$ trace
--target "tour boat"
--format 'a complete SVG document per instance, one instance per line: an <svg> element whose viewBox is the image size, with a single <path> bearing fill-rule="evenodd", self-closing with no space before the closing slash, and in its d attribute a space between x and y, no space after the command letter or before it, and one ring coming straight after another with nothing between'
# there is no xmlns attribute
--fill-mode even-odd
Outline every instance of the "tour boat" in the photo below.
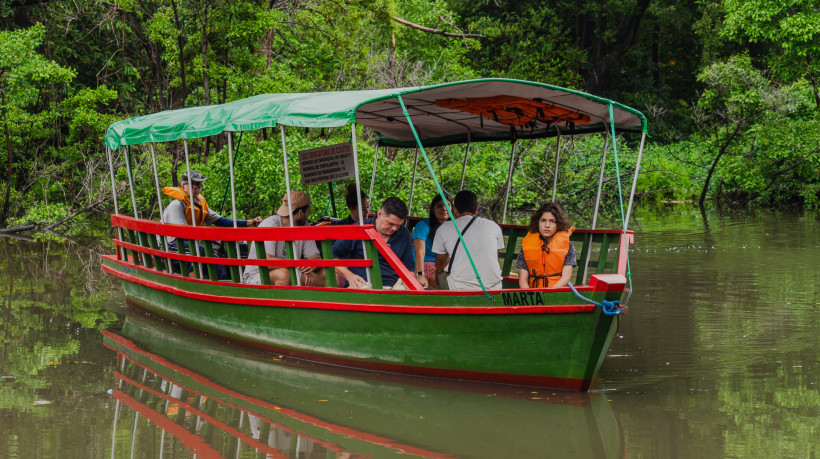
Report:
<svg viewBox="0 0 820 459"><path fill-rule="evenodd" d="M238 343L301 359L379 372L587 391L593 385L620 319L620 300L630 292L628 253L634 234L627 229L646 131L646 119L640 112L616 102L580 92L541 83L506 79L482 79L419 87L373 90L260 95L220 105L186 108L132 118L112 124L105 137L113 188L115 169L112 152L122 148L129 179L133 216L120 214L115 194L115 254L104 256L103 270L121 279L127 302L178 324ZM416 148L434 177L425 149L430 146L464 144L492 141L511 141L514 150L516 140L601 132L605 134L595 211L590 229L576 228L571 237L579 256L572 285L561 288L520 289L511 269L527 229L523 226L502 224L507 247L498 254L504 280L502 290L453 291L424 289L380 237L372 225L351 225L263 228L228 228L176 225L141 218L136 206L129 147L143 144L153 157L155 142L182 141L187 172L191 172L187 140L216 135L226 136L230 167L231 197L235 196L233 173L233 133L280 126L286 188L272 193L291 192L285 126L304 128L351 127L351 142L300 155L304 181L308 169L314 184L340 179L338 168L304 168L330 158L353 166L348 175L360 189L356 132L357 124L374 131L379 147ZM621 205L622 228L596 229L607 152L611 149L617 166L617 134L625 131L642 135L626 213ZM293 240L314 240L321 248L321 260L266 260L262 243L274 240L285 241L290 254ZM266 269L260 269L261 285L241 284L241 270L248 265L290 268L292 286L273 286ZM369 289L339 288L333 270L335 266L366 267ZM331 244L338 239L362 242L366 256L363 260L333 260ZM302 287L296 275L300 266L326 267L326 287ZM383 289L378 254L385 258L407 288L403 290ZM189 241L190 248L203 243L206 254L167 249L166 236ZM259 259L243 258L237 244L246 240ZM218 280L214 263L229 267L230 280ZM223 242L228 256L214 257L211 242ZM156 195L161 205L160 184L154 167ZM177 267L192 262L192 272Z"/></svg>

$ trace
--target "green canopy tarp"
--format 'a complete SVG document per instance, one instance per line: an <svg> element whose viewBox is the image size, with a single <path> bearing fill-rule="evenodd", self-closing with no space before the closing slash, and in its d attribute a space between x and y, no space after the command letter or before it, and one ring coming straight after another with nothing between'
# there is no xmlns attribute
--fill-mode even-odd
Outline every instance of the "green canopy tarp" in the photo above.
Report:
<svg viewBox="0 0 820 459"><path fill-rule="evenodd" d="M360 124L377 131L380 144L403 147L416 145L397 98L401 96L425 146L519 138L535 138L563 134L602 131L609 128L609 105L613 105L613 116L616 130L646 131L646 119L640 112L618 103L581 92L535 82L504 79L479 79L430 86L375 90L274 94L264 94L224 104L167 111L128 119L112 124L106 132L105 143L111 150L128 145L198 138L229 132L253 130L281 125L315 128L334 127L352 123Z"/></svg>

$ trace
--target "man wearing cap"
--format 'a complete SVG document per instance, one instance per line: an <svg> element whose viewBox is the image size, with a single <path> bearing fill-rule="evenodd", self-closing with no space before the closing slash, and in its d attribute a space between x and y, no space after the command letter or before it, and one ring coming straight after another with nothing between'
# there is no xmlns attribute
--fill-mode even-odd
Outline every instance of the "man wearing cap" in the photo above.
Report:
<svg viewBox="0 0 820 459"><path fill-rule="evenodd" d="M366 225L372 224L379 235L395 253L408 270L412 272L415 266L413 244L410 232L403 225L409 213L407 207L402 200L396 197L389 197L384 201L375 217L368 217L362 222ZM364 254L361 240L337 240L333 245L333 253L335 259L364 259ZM337 267L335 271L346 279L346 287L361 288L368 288L365 267ZM399 279L398 275L385 258L380 253L378 257L382 280L384 287L393 287ZM423 277L423 273L416 278L421 282Z"/></svg>
<svg viewBox="0 0 820 459"><path fill-rule="evenodd" d="M281 205L275 214L263 220L257 227L290 227L292 222L294 227L303 226L307 223L311 205L309 196L302 191L292 190L289 196L285 193ZM301 286L325 286L324 269L316 267L299 267L300 281ZM311 241L293 241L293 251L295 259L321 259L320 254L315 242ZM266 255L268 260L289 259L287 255L285 241L264 241ZM285 286L290 285L290 276L289 269L284 267L270 267L265 269L269 269L271 281L273 285ZM247 284L261 284L259 266L248 266L243 275L243 282ZM255 250L250 249L248 259L257 259Z"/></svg>
<svg viewBox="0 0 820 459"><path fill-rule="evenodd" d="M179 187L163 187L163 193L174 198L165 209L163 213L164 223L169 224L192 225L192 221L196 221L196 226L214 225L221 227L233 227L235 221L224 217L209 208L207 201L201 194L202 184L206 179L198 170L191 170L190 181L187 172L183 174ZM262 217L256 217L250 220L236 220L237 227L255 227L262 221ZM218 279L223 280L228 278L226 267L216 264ZM166 237L170 251L177 251L176 242L174 237ZM199 254L204 256L204 247L199 243ZM193 195L193 212L195 220L192 220L192 214L191 195ZM183 241L187 253L189 251L187 241ZM189 263L189 271L193 268Z"/></svg>

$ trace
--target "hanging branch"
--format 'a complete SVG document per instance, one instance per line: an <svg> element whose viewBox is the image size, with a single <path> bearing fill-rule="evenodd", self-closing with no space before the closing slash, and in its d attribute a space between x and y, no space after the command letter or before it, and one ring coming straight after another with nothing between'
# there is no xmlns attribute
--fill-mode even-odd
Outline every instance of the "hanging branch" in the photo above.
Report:
<svg viewBox="0 0 820 459"><path fill-rule="evenodd" d="M448 32L441 30L422 26L398 17L391 18L396 22L409 27L428 33L441 35L452 38L488 38L485 36L480 34L462 33L454 33Z"/></svg>

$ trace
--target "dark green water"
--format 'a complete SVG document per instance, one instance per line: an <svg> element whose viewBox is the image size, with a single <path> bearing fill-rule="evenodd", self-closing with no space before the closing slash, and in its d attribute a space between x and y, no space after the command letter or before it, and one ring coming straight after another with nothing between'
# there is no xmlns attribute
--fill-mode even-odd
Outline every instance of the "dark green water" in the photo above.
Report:
<svg viewBox="0 0 820 459"><path fill-rule="evenodd" d="M126 319L119 285L101 273L95 253L107 250L58 242L40 243L0 238L0 458L192 457L191 448L198 447L199 457L517 457L820 457L820 219L819 215L709 214L705 220L698 211L681 208L661 217L638 214L634 249L630 256L635 292L603 367L599 389L587 395L480 385L443 385L423 380L375 379L356 372L320 371L304 363L276 360L271 355L246 352L131 312Z"/></svg>

